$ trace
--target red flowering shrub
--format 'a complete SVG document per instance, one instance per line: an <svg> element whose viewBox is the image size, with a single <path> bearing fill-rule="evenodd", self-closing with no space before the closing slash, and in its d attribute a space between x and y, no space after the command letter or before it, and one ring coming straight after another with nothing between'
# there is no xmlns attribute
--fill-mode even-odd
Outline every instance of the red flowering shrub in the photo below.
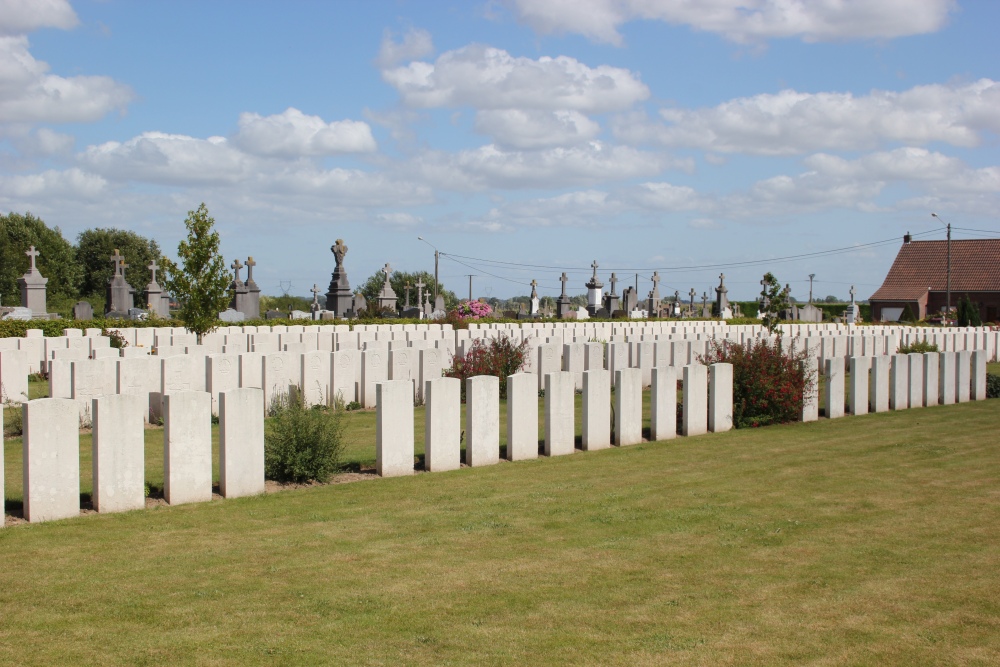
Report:
<svg viewBox="0 0 1000 667"><path fill-rule="evenodd" d="M502 334L495 338L479 338L475 339L463 358L454 357L452 368L445 370L444 376L462 379L462 395L464 400L466 378L482 375L491 375L500 378L500 398L506 398L506 377L521 371L527 361L528 347L527 340L518 344L510 337Z"/></svg>
<svg viewBox="0 0 1000 667"><path fill-rule="evenodd" d="M777 344L770 344L767 340L759 339L740 344L713 341L708 352L701 360L706 365L714 363L729 363L733 365L733 422L735 428L757 427L772 424L800 421L804 398L816 391L816 373L805 371L803 363L807 355L806 350L797 351L794 346L787 350L779 337Z"/></svg>

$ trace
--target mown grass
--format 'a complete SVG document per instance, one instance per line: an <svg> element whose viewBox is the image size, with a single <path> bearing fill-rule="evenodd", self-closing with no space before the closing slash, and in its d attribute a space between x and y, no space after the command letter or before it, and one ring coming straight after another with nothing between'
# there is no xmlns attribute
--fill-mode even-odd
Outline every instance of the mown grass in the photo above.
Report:
<svg viewBox="0 0 1000 667"><path fill-rule="evenodd" d="M1000 651L1000 447L996 434L1000 400L696 437L491 467L282 492L259 497L10 527L0 531L5 567L0 569L0 663L21 665L194 664L548 665L996 664Z"/></svg>

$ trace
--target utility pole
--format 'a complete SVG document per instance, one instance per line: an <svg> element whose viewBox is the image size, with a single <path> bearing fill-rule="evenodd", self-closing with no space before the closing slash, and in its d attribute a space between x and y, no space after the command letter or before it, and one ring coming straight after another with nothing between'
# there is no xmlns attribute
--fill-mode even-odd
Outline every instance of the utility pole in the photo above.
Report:
<svg viewBox="0 0 1000 667"><path fill-rule="evenodd" d="M439 257L440 253L436 247L419 235L417 238L430 246L434 249L435 268L434 277L435 281L434 288L434 292L435 308L438 296L439 274Z"/></svg>
<svg viewBox="0 0 1000 667"><path fill-rule="evenodd" d="M812 305L813 299L813 281L816 274L809 274L810 286L809 295L809 299L808 303Z"/></svg>
<svg viewBox="0 0 1000 667"><path fill-rule="evenodd" d="M469 300L471 303L472 299L472 279L478 274L466 274L469 279Z"/></svg>
<svg viewBox="0 0 1000 667"><path fill-rule="evenodd" d="M945 316L950 326L950 297L951 293L950 286L951 264L951 223L945 223L935 212L930 214L934 217L941 223L946 225L947 233L947 257L946 280L946 307Z"/></svg>

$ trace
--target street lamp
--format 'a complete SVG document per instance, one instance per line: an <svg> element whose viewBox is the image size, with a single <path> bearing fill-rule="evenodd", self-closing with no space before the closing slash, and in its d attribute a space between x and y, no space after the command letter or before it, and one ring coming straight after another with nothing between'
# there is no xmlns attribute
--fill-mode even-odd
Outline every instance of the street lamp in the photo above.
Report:
<svg viewBox="0 0 1000 667"><path fill-rule="evenodd" d="M439 251L434 245L427 241L423 237L419 236L417 238L434 249L435 265L435 272L434 276L435 280L434 291L434 299L435 301L434 308L436 308L438 293L438 286L439 282L438 278L439 256Z"/></svg>
<svg viewBox="0 0 1000 667"><path fill-rule="evenodd" d="M951 263L951 224L943 221L938 214L932 212L931 216L938 220L942 224L946 224L947 234L947 254L946 287L946 308L945 315L950 325L950 296L951 292L950 287Z"/></svg>

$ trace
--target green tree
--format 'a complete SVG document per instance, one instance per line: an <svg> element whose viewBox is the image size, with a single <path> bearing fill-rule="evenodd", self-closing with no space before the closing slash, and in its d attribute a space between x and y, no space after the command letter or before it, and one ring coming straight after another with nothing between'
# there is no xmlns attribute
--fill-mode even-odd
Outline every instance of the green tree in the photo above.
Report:
<svg viewBox="0 0 1000 667"><path fill-rule="evenodd" d="M766 327L771 334L779 333L780 313L788 309L788 291L781 287L779 282L772 273L768 272L763 276L763 286L761 294L760 308L762 324Z"/></svg>
<svg viewBox="0 0 1000 667"><path fill-rule="evenodd" d="M416 284L419 279L424 283L424 293L430 293L433 306L433 298L435 281L433 275L425 271L411 272L395 271L390 274L390 284L398 299L398 304L401 308L405 303L406 283L410 284L410 307L417 307L417 291ZM360 290L369 305L375 304L385 282L384 273L378 270L361 285ZM444 297L446 310L450 311L458 304L459 300L454 292L446 290L439 283L437 292Z"/></svg>
<svg viewBox="0 0 1000 667"><path fill-rule="evenodd" d="M956 315L957 325L961 327L976 326L981 326L982 322L978 308L970 299L967 294L959 299L956 311Z"/></svg>
<svg viewBox="0 0 1000 667"><path fill-rule="evenodd" d="M208 215L207 207L203 202L196 211L189 211L185 224L188 231L187 239L179 242L178 255L182 268L166 258L162 259L167 275L164 286L180 304L179 317L184 321L186 329L197 334L199 342L204 334L213 330L218 325L218 314L226 308L230 300L229 289L232 278L226 267L225 260L219 252L219 234L213 230L215 220Z"/></svg>
<svg viewBox="0 0 1000 667"><path fill-rule="evenodd" d="M77 239L77 257L83 271L80 293L86 296L104 296L105 290L114 273L114 268L110 258L117 248L128 266L125 272L126 281L140 293L150 281L150 271L148 267L152 260L159 260L161 256L160 248L155 240L146 238L132 231L112 228L94 228L80 233Z"/></svg>
<svg viewBox="0 0 1000 667"><path fill-rule="evenodd" d="M48 279L47 296L50 311L61 301L67 306L78 296L82 271L75 259L75 249L62 235L59 227L49 228L41 219L30 214L9 213L0 217L0 293L6 305L20 304L18 280L28 269L31 263L25 253L33 244L40 253L36 261L36 268Z"/></svg>

